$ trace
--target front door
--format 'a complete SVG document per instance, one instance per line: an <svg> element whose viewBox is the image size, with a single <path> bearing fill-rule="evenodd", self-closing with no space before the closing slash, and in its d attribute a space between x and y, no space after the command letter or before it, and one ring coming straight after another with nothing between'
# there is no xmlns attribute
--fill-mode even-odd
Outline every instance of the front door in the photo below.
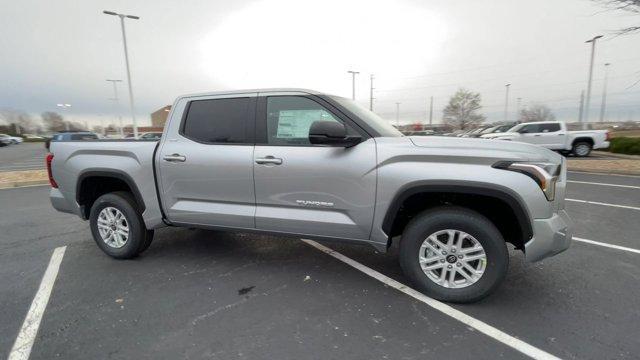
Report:
<svg viewBox="0 0 640 360"><path fill-rule="evenodd" d="M257 123L257 142L254 154L254 165L256 205L256 228L263 230L365 240L369 238L372 225L376 185L376 140L367 136L352 122L319 98L300 95L262 96L259 101ZM352 147L312 145L308 139L310 124L318 120L345 123L348 133L364 136L362 142Z"/></svg>
<svg viewBox="0 0 640 360"><path fill-rule="evenodd" d="M257 93L240 95L226 96L212 96L180 101L174 112L178 115L183 107L186 115L181 118L169 120L181 122L180 126L171 126L158 152L158 160L159 177L163 208L170 222L240 228L254 228L255 197L254 190L253 165L255 110Z"/></svg>

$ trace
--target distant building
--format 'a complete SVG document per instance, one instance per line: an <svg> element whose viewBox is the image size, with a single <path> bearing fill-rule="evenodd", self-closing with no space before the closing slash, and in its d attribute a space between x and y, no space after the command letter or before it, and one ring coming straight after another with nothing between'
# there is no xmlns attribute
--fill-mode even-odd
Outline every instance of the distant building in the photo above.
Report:
<svg viewBox="0 0 640 360"><path fill-rule="evenodd" d="M152 126L154 127L158 127L163 128L166 122L171 106L167 105L151 113L151 118Z"/></svg>

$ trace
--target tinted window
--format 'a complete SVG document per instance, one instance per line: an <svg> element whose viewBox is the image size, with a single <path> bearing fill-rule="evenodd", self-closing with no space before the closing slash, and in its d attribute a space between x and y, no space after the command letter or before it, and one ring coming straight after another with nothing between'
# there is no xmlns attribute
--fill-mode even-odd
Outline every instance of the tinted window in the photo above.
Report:
<svg viewBox="0 0 640 360"><path fill-rule="evenodd" d="M88 140L97 139L97 136L94 134L71 134L70 136L70 140Z"/></svg>
<svg viewBox="0 0 640 360"><path fill-rule="evenodd" d="M519 131L521 133L536 133L540 132L539 129L539 125L537 124L529 124L531 125L526 125L522 127Z"/></svg>
<svg viewBox="0 0 640 360"><path fill-rule="evenodd" d="M555 132L560 131L560 124L556 123L549 123L547 124L540 124L539 127L540 127L539 132Z"/></svg>
<svg viewBox="0 0 640 360"><path fill-rule="evenodd" d="M250 98L227 98L222 99L202 100L192 101L189 106L187 116L183 125L183 135L193 140L206 143L247 143L246 133L248 120Z"/></svg>
<svg viewBox="0 0 640 360"><path fill-rule="evenodd" d="M331 121L343 123L339 119L318 103L308 98L296 96L276 96L267 98L267 141L269 144L284 145L310 145L308 138L309 132L311 125L314 121ZM348 133L355 134L355 133L348 128Z"/></svg>

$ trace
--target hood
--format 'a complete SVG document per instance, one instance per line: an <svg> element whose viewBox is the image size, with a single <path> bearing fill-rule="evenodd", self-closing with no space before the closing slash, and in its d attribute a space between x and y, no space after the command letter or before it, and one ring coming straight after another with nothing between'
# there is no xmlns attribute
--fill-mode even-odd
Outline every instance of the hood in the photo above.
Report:
<svg viewBox="0 0 640 360"><path fill-rule="evenodd" d="M510 141L499 141L483 138L470 138L448 137L431 136L427 137L408 137L414 145L421 148L432 149L437 152L454 154L457 156L482 157L502 160L525 161L545 161L560 164L562 161L562 156L552 151L542 147L525 143Z"/></svg>

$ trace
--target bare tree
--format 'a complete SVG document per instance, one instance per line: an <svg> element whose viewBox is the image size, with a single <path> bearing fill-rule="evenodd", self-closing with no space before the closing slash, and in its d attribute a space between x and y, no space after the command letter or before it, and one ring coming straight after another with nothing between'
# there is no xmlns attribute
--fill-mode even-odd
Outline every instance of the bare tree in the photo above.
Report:
<svg viewBox="0 0 640 360"><path fill-rule="evenodd" d="M61 115L55 112L47 111L49 112L43 112L41 116L44 124L46 128L50 131L55 132L65 131L66 127L64 119Z"/></svg>
<svg viewBox="0 0 640 360"><path fill-rule="evenodd" d="M553 121L555 120L555 116L552 112L551 109L544 105L540 104L534 104L529 108L525 108L520 111L520 121L523 122Z"/></svg>
<svg viewBox="0 0 640 360"><path fill-rule="evenodd" d="M640 0L593 0L602 4L607 8L614 11L623 11L635 14L640 15ZM617 30L616 33L620 35L630 34L640 32L640 24L637 25L625 27Z"/></svg>
<svg viewBox="0 0 640 360"><path fill-rule="evenodd" d="M3 119L12 129L11 133L34 132L38 130L39 126L38 122L33 119L29 114L21 110L9 109L0 109L0 119Z"/></svg>
<svg viewBox="0 0 640 360"><path fill-rule="evenodd" d="M479 93L475 93L465 89L461 88L451 97L448 104L443 111L443 122L451 127L462 130L477 126L485 120L485 116L476 112L481 109L481 97Z"/></svg>

